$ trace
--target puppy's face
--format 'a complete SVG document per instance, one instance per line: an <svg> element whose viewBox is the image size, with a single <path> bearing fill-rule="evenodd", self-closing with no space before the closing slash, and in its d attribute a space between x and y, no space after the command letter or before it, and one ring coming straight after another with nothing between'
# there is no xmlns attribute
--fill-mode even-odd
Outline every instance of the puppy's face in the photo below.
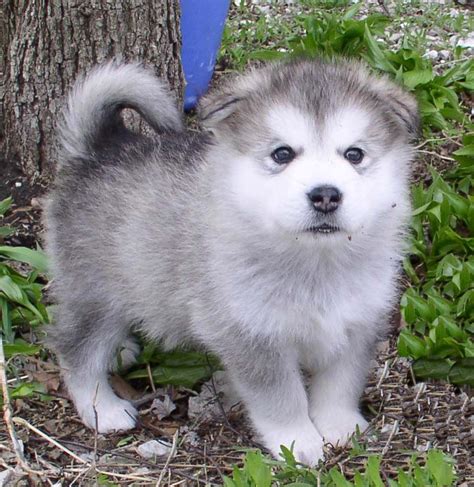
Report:
<svg viewBox="0 0 474 487"><path fill-rule="evenodd" d="M270 231L333 242L341 237L345 239L362 234L373 234L388 219L395 217L406 205L407 170L411 155L409 141L416 123L416 105L410 97L389 82L368 77L359 66L351 64L334 65L307 61L285 65L276 65L243 78L230 99L218 100L218 105L204 105L204 120L216 134L217 152L221 154L224 196L249 220Z"/></svg>

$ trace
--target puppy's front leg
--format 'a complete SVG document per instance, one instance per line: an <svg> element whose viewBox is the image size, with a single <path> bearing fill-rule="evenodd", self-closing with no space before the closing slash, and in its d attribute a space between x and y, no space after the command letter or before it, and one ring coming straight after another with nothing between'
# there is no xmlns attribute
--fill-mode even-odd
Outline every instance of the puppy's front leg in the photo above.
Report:
<svg viewBox="0 0 474 487"><path fill-rule="evenodd" d="M322 370L316 371L312 379L310 390L310 416L325 441L334 445L338 444L345 444L358 427L362 432L368 424L359 411L359 400L364 388L368 366L370 362L371 355L365 346L352 343L351 348L336 358Z"/></svg>
<svg viewBox="0 0 474 487"><path fill-rule="evenodd" d="M226 363L230 375L246 406L251 419L262 439L263 444L278 458L281 444L289 448L294 443L294 453L297 460L305 464L314 465L322 456L322 439L309 417L307 395L303 384L298 362L294 353L281 349L274 349L265 344L254 342L236 345L232 353L227 352L221 355Z"/></svg>

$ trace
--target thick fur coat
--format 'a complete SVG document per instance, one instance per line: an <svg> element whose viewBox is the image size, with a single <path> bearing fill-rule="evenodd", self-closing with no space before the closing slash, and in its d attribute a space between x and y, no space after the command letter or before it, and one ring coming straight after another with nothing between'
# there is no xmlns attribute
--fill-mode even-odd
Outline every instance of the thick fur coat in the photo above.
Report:
<svg viewBox="0 0 474 487"><path fill-rule="evenodd" d="M84 423L102 432L133 427L137 413L132 405L116 396L106 377L120 350L125 360L136 351L130 332L136 329L169 347L196 342L220 356L264 445L277 456L281 445L292 446L298 460L312 464L321 457L323 441L345 441L358 425L363 429L368 424L357 409L376 340L387 331L387 316L395 304L399 267L404 248L404 235L410 210L408 184L412 148L410 144L418 124L415 100L388 79L372 77L356 63L301 60L267 66L234 79L201 101L200 114L204 130L200 134L184 129L180 114L163 84L148 70L137 64L105 64L78 82L70 96L60 133L62 148L59 174L46 211L48 250L51 258L58 312L49 336L59 358L69 392ZM126 130L119 115L124 106L138 111L158 134L150 139ZM303 384L302 368L312 376L308 388Z"/></svg>

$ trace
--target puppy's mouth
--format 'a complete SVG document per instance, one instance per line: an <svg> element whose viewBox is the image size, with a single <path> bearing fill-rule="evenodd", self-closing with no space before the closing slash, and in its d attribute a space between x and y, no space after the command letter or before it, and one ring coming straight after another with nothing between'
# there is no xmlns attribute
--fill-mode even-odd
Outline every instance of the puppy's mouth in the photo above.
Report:
<svg viewBox="0 0 474 487"><path fill-rule="evenodd" d="M331 234L340 231L340 229L338 226L327 224L329 223L323 223L319 225L314 225L308 228L307 229L306 231L311 233L326 234Z"/></svg>

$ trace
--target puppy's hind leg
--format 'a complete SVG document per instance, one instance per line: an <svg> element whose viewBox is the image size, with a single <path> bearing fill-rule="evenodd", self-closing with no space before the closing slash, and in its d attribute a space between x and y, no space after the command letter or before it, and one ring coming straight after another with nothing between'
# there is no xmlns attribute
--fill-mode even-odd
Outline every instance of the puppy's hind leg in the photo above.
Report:
<svg viewBox="0 0 474 487"><path fill-rule="evenodd" d="M83 422L91 428L103 433L115 430L125 430L134 427L136 421L137 411L129 402L119 398L112 389L108 381L108 370L113 361L114 355L127 335L127 329L122 320L112 313L106 313L102 310L92 310L93 306L83 306L79 312L76 304L74 312L62 306L58 314L58 324L52 328L52 343L59 357L65 383L70 395Z"/></svg>

